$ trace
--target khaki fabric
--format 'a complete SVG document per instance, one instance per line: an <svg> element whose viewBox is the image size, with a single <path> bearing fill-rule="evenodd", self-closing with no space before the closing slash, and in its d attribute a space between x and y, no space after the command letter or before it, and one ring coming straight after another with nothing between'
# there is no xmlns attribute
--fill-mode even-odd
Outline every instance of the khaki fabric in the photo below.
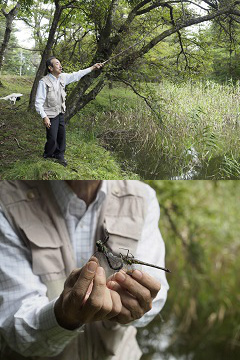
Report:
<svg viewBox="0 0 240 360"><path fill-rule="evenodd" d="M60 74L60 83L59 90L57 93L55 90L52 81L48 75L47 75L42 78L42 79L46 85L47 89L47 94L45 102L43 107L48 117L52 118L56 117L59 113L64 113L66 109L65 103L66 95L64 82Z"/></svg>
<svg viewBox="0 0 240 360"><path fill-rule="evenodd" d="M38 275L47 287L47 294L50 300L59 296L62 291L65 279L76 266L76 262L66 225L48 182L40 181L2 181L0 188L0 202L7 218L32 252L32 267L34 274ZM128 248L133 254L141 237L142 229L146 215L146 201L145 186L137 181L109 180L108 185L108 194L101 211L98 222L96 234L96 240L101 239L106 228L109 233L109 245L114 252L119 252L119 247ZM61 360L124 360L128 358L132 360L140 359L141 353L135 337L136 329L132 326L123 326L110 322L98 322L85 325L85 330L67 346L63 352L54 358Z"/></svg>

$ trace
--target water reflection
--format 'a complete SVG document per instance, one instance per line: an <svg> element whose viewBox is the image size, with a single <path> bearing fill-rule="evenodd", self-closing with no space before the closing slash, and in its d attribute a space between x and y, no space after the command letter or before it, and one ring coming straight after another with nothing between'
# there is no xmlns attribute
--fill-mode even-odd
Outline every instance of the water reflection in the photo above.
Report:
<svg viewBox="0 0 240 360"><path fill-rule="evenodd" d="M201 163L199 157L199 156L196 150L192 145L190 148L186 150L186 155L185 155L189 160L188 166L188 170L187 170L183 173L181 175L172 177L170 180L190 180L198 176L198 173L201 167Z"/></svg>

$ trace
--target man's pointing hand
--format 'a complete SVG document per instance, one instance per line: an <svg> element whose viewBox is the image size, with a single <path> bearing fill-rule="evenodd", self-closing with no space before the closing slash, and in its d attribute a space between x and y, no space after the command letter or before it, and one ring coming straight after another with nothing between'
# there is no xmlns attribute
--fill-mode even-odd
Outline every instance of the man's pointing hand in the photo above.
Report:
<svg viewBox="0 0 240 360"><path fill-rule="evenodd" d="M97 63L92 66L92 71L95 70L101 69L104 65L103 63Z"/></svg>

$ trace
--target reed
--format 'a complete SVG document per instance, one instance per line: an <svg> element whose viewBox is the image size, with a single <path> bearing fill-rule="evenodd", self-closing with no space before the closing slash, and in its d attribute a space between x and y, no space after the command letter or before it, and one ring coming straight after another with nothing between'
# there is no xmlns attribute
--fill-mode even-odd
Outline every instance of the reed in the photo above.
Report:
<svg viewBox="0 0 240 360"><path fill-rule="evenodd" d="M143 178L148 179L169 179L182 176L192 172L191 177L215 179L239 178L239 137L238 132L240 124L240 84L233 85L232 83L218 84L211 81L199 82L188 81L184 83L178 83L164 82L160 84L147 84L148 93L151 86L155 96L153 102L154 112L141 100L128 95L126 98L118 96L119 88L112 89L116 101L112 101L100 108L101 100L98 104L98 110L92 117L91 123L87 117L81 123L81 127L85 128L86 132L93 132L103 146L109 150L114 151L122 162L124 167L129 167ZM159 118L155 115L157 110ZM230 160L234 165L230 166Z"/></svg>

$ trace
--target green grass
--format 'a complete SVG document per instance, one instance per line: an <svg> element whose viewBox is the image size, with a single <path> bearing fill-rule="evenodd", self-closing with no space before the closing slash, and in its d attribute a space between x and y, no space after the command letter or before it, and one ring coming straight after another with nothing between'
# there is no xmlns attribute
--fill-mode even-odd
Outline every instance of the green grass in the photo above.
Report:
<svg viewBox="0 0 240 360"><path fill-rule="evenodd" d="M213 179L230 178L239 179L240 166L239 139L240 115L240 85L238 82L234 87L231 82L221 85L210 81L194 83L188 81L187 83L179 85L170 83L162 84L159 88L159 93L164 92L165 99L169 99L168 103L162 103L163 120L166 125L166 136L175 147L175 152L177 157L187 149L194 147L198 154L199 158L199 164L202 170L202 179L207 177ZM230 165L234 163L234 167Z"/></svg>
<svg viewBox="0 0 240 360"><path fill-rule="evenodd" d="M0 97L8 94L12 92L22 92L24 95L21 100L15 106L11 106L8 102L0 101L0 108L1 115L0 124L0 136L1 160L0 179L88 179L135 179L140 178L136 174L122 170L121 165L113 155L102 147L92 138L88 136L84 137L80 129L71 126L67 126L67 143L66 158L69 164L66 168L61 165L50 160L44 160L42 156L45 139L45 131L40 118L36 113L32 113L27 110L27 102L31 87L32 82L28 79L22 78L13 78L9 76L3 76L1 80L4 86L0 88Z"/></svg>

